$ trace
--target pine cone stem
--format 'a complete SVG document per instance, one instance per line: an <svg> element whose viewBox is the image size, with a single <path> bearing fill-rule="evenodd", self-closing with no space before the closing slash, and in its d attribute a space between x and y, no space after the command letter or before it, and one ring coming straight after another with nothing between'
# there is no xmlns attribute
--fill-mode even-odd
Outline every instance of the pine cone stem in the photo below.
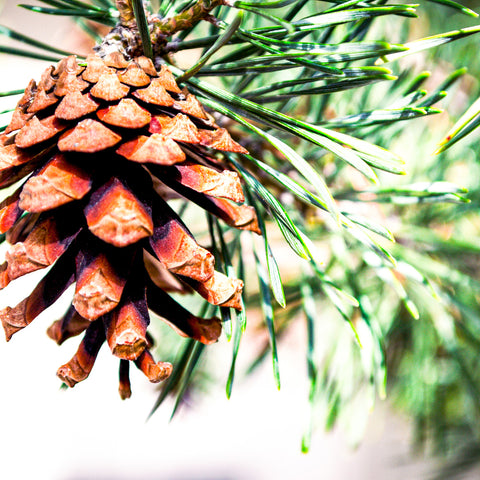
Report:
<svg viewBox="0 0 480 480"><path fill-rule="evenodd" d="M173 35L174 34L192 27L197 23L202 20L209 17L211 11L215 8L222 5L231 5L228 0L198 0L192 7L172 17L161 20L153 25L152 38L152 42L154 45L158 42L162 42L165 38Z"/></svg>
<svg viewBox="0 0 480 480"><path fill-rule="evenodd" d="M141 8L140 3L143 7L150 32L153 54L152 58L162 57L167 53L166 46L169 38L176 33L190 28L200 21L210 19L210 12L215 8L222 5L232 6L231 0L198 0L193 6L174 16L162 19L150 13L146 7L147 2L139 0L116 0L116 6L120 15L120 21L104 39L101 45L94 48L101 58L113 52L120 52L131 57L144 54L148 56L150 52L143 52L142 42L136 20L135 10Z"/></svg>

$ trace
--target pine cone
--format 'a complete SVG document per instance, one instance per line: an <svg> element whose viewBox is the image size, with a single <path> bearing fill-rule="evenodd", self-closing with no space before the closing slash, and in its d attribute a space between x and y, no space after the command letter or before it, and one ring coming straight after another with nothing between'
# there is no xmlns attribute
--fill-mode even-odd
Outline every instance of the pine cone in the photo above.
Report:
<svg viewBox="0 0 480 480"><path fill-rule="evenodd" d="M113 354L120 358L120 396L130 397L129 361L133 361L153 383L167 378L173 367L168 363L154 361L149 351L149 310L160 316L180 334L207 344L217 341L222 326L218 318L205 319L193 316L165 292L194 289L211 304L241 309L240 299L243 283L215 271L213 255L197 243L188 229L166 201L175 192L220 218L232 227L259 232L253 208L242 204L244 197L239 178L214 151L246 152L204 109L195 96L179 88L167 66L158 71L147 57L138 57L128 61L118 52L102 58L91 54L84 65L71 56L48 68L38 84L31 80L0 142L0 187L7 187L27 176L27 180L10 196L0 204L0 229L11 244L4 264L0 266L0 289L22 275L52 265L51 269L28 297L14 307L4 309L0 315L8 340L56 301L69 285L76 282L72 307L48 329L48 335L60 344L66 339L85 332L76 355L58 370L57 375L71 388L89 375L100 347L106 340Z"/></svg>

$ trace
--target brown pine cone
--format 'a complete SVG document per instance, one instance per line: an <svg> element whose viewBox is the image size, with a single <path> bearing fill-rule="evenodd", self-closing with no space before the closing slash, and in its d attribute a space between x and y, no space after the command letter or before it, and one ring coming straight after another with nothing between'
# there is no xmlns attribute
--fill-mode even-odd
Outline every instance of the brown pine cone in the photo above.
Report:
<svg viewBox="0 0 480 480"><path fill-rule="evenodd" d="M120 396L130 397L129 361L133 361L153 383L167 378L173 368L169 363L154 361L148 349L149 310L159 315L181 335L209 344L217 340L221 332L221 324L218 318L203 319L192 315L165 292L192 288L212 304L241 309L240 299L243 283L215 271L213 255L197 243L188 229L166 201L174 191L236 228L259 232L255 214L251 207L243 205L244 197L238 174L227 167L212 151L247 152L223 129L218 127L193 94L180 89L166 65L158 72L147 57L138 57L129 61L117 53L102 58L91 54L83 65L72 56L47 69L38 84L31 80L0 142L0 187L7 187L28 176L19 188L0 204L0 232L6 232L11 245L0 268L0 289L24 274L52 265L51 269L30 295L16 306L0 312L7 339L30 323L44 310L54 303L70 284L76 283L72 307L48 329L48 334L58 343L84 332L84 337L75 356L56 373L71 388L89 375L101 345L106 341L114 355L120 358Z"/></svg>

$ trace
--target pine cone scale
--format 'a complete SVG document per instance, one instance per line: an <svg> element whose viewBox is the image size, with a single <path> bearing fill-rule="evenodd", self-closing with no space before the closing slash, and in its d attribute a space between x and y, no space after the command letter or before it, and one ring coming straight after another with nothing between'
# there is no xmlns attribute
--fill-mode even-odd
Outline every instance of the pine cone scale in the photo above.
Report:
<svg viewBox="0 0 480 480"><path fill-rule="evenodd" d="M114 126L132 129L139 129L144 127L150 123L151 119L151 114L145 109L141 107L132 99L123 99L117 104L98 111L97 116L101 121Z"/></svg>
<svg viewBox="0 0 480 480"><path fill-rule="evenodd" d="M73 129L67 132L59 139L58 146L59 150L63 152L95 153L109 148L114 146L121 141L122 137L111 130L99 122L91 119L86 119L81 122Z"/></svg>
<svg viewBox="0 0 480 480"><path fill-rule="evenodd" d="M100 104L89 93L82 95L81 91L74 91L74 92L67 94L60 102L55 111L55 116L59 119L67 121L76 120L94 112L99 108Z"/></svg>

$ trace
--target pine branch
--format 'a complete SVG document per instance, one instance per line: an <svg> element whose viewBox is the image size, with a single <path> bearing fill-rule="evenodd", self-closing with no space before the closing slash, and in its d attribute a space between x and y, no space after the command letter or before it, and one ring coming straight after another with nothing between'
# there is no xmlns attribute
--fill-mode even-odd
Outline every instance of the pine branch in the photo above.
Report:
<svg viewBox="0 0 480 480"><path fill-rule="evenodd" d="M8 131L12 108L2 108L2 156L14 147L34 156L25 167L22 155L2 170L2 187L12 184L27 174L34 179L52 162L58 172L63 158L51 158L48 143L93 149L102 144L114 156L106 168L100 161L94 176L89 170L96 160L76 171L84 150L69 167L70 184L93 190L64 216L90 228L97 216L108 222L101 205L127 198L125 190L136 191L134 218L145 220L138 230L150 238L142 243L146 265L158 275L146 284L146 299L129 282L126 263L140 283L149 276L139 272L140 256L128 255L131 246L123 247L120 260L109 246L104 257L92 251L98 231L105 245L115 236L101 224L91 235L88 250L80 234L59 229L58 238L42 247L65 252L26 303L0 313L9 331L25 327L37 313L55 300L57 278L69 283L68 266L75 265L75 278L81 288L92 262L111 274L106 285L127 291L122 296L103 291L106 303L116 300L137 306L145 301L159 317L167 317L179 333L190 337L176 356L178 341L172 331L158 350L176 365L151 413L171 394L176 396L174 413L201 377L208 344L218 339L221 327L232 344L232 358L224 372L227 396L231 396L246 319L243 303L263 312L266 341L252 362L252 368L270 355L275 381L279 388L281 357L276 346L301 313L307 321L306 361L313 422L320 406L325 406L327 427L350 415L365 420L376 395L395 397L418 423L421 438L429 439L427 426L441 424L454 433L459 423L473 431L478 430L480 380L475 369L479 340L477 213L480 191L476 179L466 178L470 193L448 178L457 168L478 171L471 153L454 157L447 148L479 125L477 103L462 117L439 148L443 153L433 161L429 156L436 125L434 118L465 69L454 70L428 94L424 84L430 74L404 70L402 64L393 63L391 69L376 65L479 33L479 26L460 29L403 43L401 38L391 38L397 24L408 30L408 20L417 16L415 5L351 1L326 3L287 0L256 2L213 0L161 2L156 13L143 2L122 0L90 2L60 0L26 8L44 14L77 16L85 30L95 34L91 21L117 24L98 48L99 57L78 63L66 59L57 73L44 76L56 84L45 91L43 111L31 105L41 87L30 85L13 114L26 124ZM102 319L102 329L89 329L76 355L59 372L69 385L87 376L104 339L115 352L124 351L121 307ZM208 223L194 229L204 246L197 245L191 262L205 259L202 268L217 265L216 280L233 296L226 305L215 299L207 280L188 277L190 262L178 266L177 252L167 246L194 240L181 219L190 204L196 219L200 208L207 210ZM27 199L19 206L23 186L3 202L0 227L19 243L29 233ZM29 47L0 46L1 50L33 58L54 59L66 52L3 26L0 33ZM81 118L96 129L66 141L80 123L74 118L78 105L52 120L67 80L84 89L74 95L87 113ZM178 293L194 289L206 299L197 318L156 285L163 282ZM59 343L87 325L71 311L49 330ZM147 348L134 362L153 382L169 373L168 361L155 363ZM138 307L133 328L137 349L151 343L145 331L145 309ZM151 156L167 136L170 164L151 165ZM153 177L160 179L153 193L166 196L159 205L142 196ZM277 241L289 246L297 260L281 261L274 248ZM477 13L451 0L431 0L472 17ZM203 53L182 70L183 51L202 47ZM131 391L123 357L120 380L122 399ZM328 340L319 334L317 312L333 327ZM91 72L95 64L110 73L108 89ZM42 123L31 140L25 133L32 117ZM244 269L253 264L259 288L253 287ZM180 209L170 197L172 188L186 199ZM241 234L236 227L262 234L261 242ZM128 71L136 69L141 86L129 83ZM0 282L9 281L13 268L4 265ZM18 88L0 94L6 100L24 92ZM301 265L298 275L285 274L291 265ZM307 429L302 448L307 451L312 424ZM155 83L161 85L153 95L145 86ZM240 295L241 280L249 280L247 291ZM250 241L255 255L247 257L246 241ZM358 401L369 407L362 411L354 408ZM448 400L440 392L446 387L452 394ZM155 65L144 59L130 60L144 53ZM81 294L76 292L76 305L81 309ZM163 103L152 103L161 91ZM28 268L37 268L38 262L30 259ZM108 181L114 171L121 180ZM226 202L216 194L231 195ZM433 435L445 437L439 427Z"/></svg>

